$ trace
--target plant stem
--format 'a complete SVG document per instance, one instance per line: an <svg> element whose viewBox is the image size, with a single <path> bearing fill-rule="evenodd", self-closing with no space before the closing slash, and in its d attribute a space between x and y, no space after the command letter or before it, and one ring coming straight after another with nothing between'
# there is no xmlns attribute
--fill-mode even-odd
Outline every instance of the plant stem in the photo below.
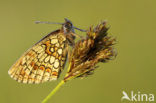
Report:
<svg viewBox="0 0 156 103"><path fill-rule="evenodd" d="M64 80L62 80L50 93L42 102L43 103L47 103L48 100L58 91L63 84L65 84Z"/></svg>
<svg viewBox="0 0 156 103"><path fill-rule="evenodd" d="M65 81L66 80L62 80L54 89L50 92L46 98L44 98L44 100L40 103L47 103L50 98L59 90L61 86L65 84L65 83L67 80ZM70 69L71 64L69 64L67 71L68 72ZM68 80L69 80L73 78L68 78ZM65 77L69 74L67 72L66 76Z"/></svg>

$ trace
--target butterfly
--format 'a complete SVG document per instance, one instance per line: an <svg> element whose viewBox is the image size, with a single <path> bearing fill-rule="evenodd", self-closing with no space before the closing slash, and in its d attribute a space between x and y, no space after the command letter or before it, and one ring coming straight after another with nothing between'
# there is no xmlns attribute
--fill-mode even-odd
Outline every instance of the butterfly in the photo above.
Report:
<svg viewBox="0 0 156 103"><path fill-rule="evenodd" d="M67 59L67 55L69 50L69 46L73 47L75 43L74 41L76 36L74 29L79 29L77 30L84 31L80 29L75 27L74 27L71 21L65 18L65 22L63 23L55 23L57 24L61 24L62 26L62 28L54 31L50 33L25 52L13 65L9 70L8 73L11 77L12 78L19 82L23 83L27 83L29 84L34 83L36 84L54 80L58 80L57 79L59 76L65 65L65 63ZM40 22L43 23L45 22Z"/></svg>

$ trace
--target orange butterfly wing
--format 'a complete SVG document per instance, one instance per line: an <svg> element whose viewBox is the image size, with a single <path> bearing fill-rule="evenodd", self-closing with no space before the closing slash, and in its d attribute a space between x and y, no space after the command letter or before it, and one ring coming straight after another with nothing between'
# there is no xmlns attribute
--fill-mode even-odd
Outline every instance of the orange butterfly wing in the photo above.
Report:
<svg viewBox="0 0 156 103"><path fill-rule="evenodd" d="M8 72L11 77L19 82L24 83L39 83L48 81L55 80L58 78L61 71L64 67L64 66L66 59L68 48L67 41L65 36L63 32L60 31L62 30L57 30L49 34L24 53L9 70Z"/></svg>

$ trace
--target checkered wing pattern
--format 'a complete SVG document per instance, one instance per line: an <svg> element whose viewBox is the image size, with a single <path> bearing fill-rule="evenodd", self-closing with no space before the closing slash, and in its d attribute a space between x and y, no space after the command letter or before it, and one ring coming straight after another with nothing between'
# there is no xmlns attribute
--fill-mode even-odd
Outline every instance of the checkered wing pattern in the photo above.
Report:
<svg viewBox="0 0 156 103"><path fill-rule="evenodd" d="M31 48L23 54L9 70L8 72L11 77L19 82L24 83L40 83L57 79L61 71L64 67L65 61L66 61L67 51L67 41L65 35L59 30L56 31L51 33L45 37L37 43Z"/></svg>

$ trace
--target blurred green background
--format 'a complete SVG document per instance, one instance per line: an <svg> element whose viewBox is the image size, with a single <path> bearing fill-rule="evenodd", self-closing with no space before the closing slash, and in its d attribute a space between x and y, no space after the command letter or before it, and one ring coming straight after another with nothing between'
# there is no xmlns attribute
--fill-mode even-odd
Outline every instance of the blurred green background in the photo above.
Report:
<svg viewBox="0 0 156 103"><path fill-rule="evenodd" d="M69 82L58 91L52 98L49 103L121 103L122 92L123 90L129 93L132 91L136 92L139 91L142 93L152 93L156 95L156 25L156 0L0 0L0 44L1 48L0 55L0 82L0 103L37 103L41 102L58 83L63 76L59 80L55 82L51 82L35 85L22 84L17 82L10 78L8 74L8 70L15 61L19 58L21 54L34 44L44 36L50 32L59 28L59 25L37 24L33 22L38 20L42 21L63 22L65 17L71 20L74 25L82 29L87 29L90 25L94 25L98 24L101 20L107 20L110 27L109 33L115 37L116 37L118 42L115 46L117 48L118 54L117 58L114 60L104 64L100 64L100 68L96 70L94 75L89 76L88 78L82 79L76 79ZM84 34L80 32L76 33ZM126 103L127 101L123 101Z"/></svg>

